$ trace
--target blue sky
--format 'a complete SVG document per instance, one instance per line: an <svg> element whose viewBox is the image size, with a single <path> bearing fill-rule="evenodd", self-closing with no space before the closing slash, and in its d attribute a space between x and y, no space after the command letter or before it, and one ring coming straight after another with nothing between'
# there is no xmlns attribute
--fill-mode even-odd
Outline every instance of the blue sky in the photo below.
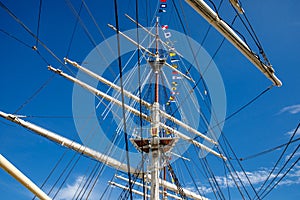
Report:
<svg viewBox="0 0 300 200"><path fill-rule="evenodd" d="M243 6L262 44L267 55L283 85L279 88L274 87L245 109L225 122L223 131L239 158L243 158L287 142L300 120L300 87L299 74L300 26L299 1L289 0L283 2L278 0L252 1L242 0ZM72 96L73 84L57 76L50 80L46 85L34 98L30 98L53 74L47 70L47 65L39 55L29 47L36 45L35 39L30 35L1 8L0 13L0 53L1 63L0 83L1 87L0 110L9 113L14 113L20 106L24 105L17 114L29 116L26 119L76 141L80 142L72 115ZM45 190L49 191L59 174L75 153L36 135L18 126L1 119L0 152L3 155L40 186L62 154L66 151L63 161L45 186ZM79 23L69 50L68 49L76 19L66 2L58 1L43 1L39 33L39 37L54 53L61 60L66 56L79 62L83 61L94 47L83 28ZM222 77L226 93L227 103L227 117L272 84L267 78L226 41L214 59ZM282 149L241 162L256 189L260 186L268 173L277 160ZM37 34L39 0L32 0L24 2L2 1L33 33ZM272 192L265 199L299 199L300 166L298 163L293 169ZM106 39L115 33L107 27L107 23L114 24L113 2L109 1L101 2L94 2L86 1ZM63 186L57 199L71 199L86 170L91 170L95 162L83 157ZM31 199L32 195L4 171L0 169L0 199ZM186 3L182 2L184 10L184 22L188 28L188 35L200 44L208 27L207 23L190 8ZM135 16L135 1L119 1L120 30L125 31L136 27L123 14L127 13L133 17ZM160 15L160 24L169 24L169 28L183 32L172 4L168 1L167 13ZM215 30L211 30L208 37L203 45L204 49L212 56L223 39ZM152 0L148 7L144 3L140 3L140 23L151 26L152 15L147 17L146 12L153 14L158 4ZM98 45L105 40L100 34L85 10L81 15L87 26L87 29ZM110 180L115 171L107 167L98 182L92 195L92 199L100 199L96 195L97 191L102 192L108 180ZM219 12L223 19L229 22L233 19L234 14L227 1L224 1ZM58 68L62 66L39 43L38 48L41 54L53 67ZM231 188L233 184L224 173L224 169L214 168L221 187L225 187L227 182ZM208 185L203 184L200 188L207 197L215 199ZM284 160L297 146L300 142L292 144L284 156ZM236 190L232 189L232 199L241 199ZM234 27L244 33L241 23L237 21ZM195 190L190 181L186 180L185 187ZM21 40L25 45L8 36L4 32L8 33ZM81 3L73 1L73 5L77 11ZM212 165L218 165L219 161L213 158ZM294 161L299 157L299 150L295 156ZM217 4L221 1L213 1ZM179 174L184 177L185 173ZM278 167L282 166L282 161Z"/></svg>

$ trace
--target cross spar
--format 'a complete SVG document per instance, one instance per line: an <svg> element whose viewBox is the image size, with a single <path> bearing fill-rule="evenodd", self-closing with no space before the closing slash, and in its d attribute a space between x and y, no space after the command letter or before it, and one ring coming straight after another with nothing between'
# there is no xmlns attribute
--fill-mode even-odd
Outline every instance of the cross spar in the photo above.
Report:
<svg viewBox="0 0 300 200"><path fill-rule="evenodd" d="M54 67L49 66L48 69L69 80L77 84L94 94L94 95L102 97L111 102L121 107L122 105L120 101L101 91L77 79L63 72L62 70L53 68ZM185 140L193 144L201 149L206 151L225 160L226 160L226 157L225 157L221 154L209 148L193 139L178 131L162 123L159 123L160 126L165 129L173 133L177 136L184 140ZM140 117L140 116L147 121L150 122L152 121L150 117L147 115L130 106L126 104L125 103L124 108L135 115Z"/></svg>
<svg viewBox="0 0 300 200"><path fill-rule="evenodd" d="M78 143L46 129L34 124L24 120L15 115L7 113L0 111L0 117L1 117L34 132L35 133L52 141L80 153L85 155L93 159L101 162L109 166L122 171L127 171L127 165L107 155L101 153ZM168 188L170 190L177 192L177 189L175 185L166 181L159 179L159 184L164 187ZM206 198L187 190L185 190L186 195L192 199L201 200L206 199ZM135 168L130 167L131 172L135 172ZM151 176L147 176L146 178L151 179Z"/></svg>
<svg viewBox="0 0 300 200"><path fill-rule="evenodd" d="M271 65L267 65L262 62L257 55L255 55L249 47L232 29L228 24L221 19L219 17L203 0L184 0L196 11L210 24L219 32L230 42L251 62L269 79L273 82L273 84L279 87L282 85L281 81L276 77L275 72ZM231 0L231 2L240 12L244 12L240 9L239 8L236 0Z"/></svg>
<svg viewBox="0 0 300 200"><path fill-rule="evenodd" d="M63 59L68 63L77 68L88 75L94 78L111 87L119 92L121 92L121 88L117 85L109 81L103 77L91 71L90 70L67 58ZM202 133L181 121L170 115L164 111L160 109L159 110L160 114L164 117L183 127L184 128L189 131L212 143L216 145L218 144L217 142L212 139L208 137ZM149 109L150 107L151 109L151 104L148 102L134 95L130 92L124 89L124 94L128 97L132 99L137 102L140 102Z"/></svg>

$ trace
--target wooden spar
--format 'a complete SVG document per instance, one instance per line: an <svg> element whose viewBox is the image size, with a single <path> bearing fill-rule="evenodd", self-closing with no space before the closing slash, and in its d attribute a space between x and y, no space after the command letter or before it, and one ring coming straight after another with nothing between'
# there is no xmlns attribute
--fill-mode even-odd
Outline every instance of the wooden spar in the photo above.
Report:
<svg viewBox="0 0 300 200"><path fill-rule="evenodd" d="M243 9L240 5L238 0L230 0L230 2L234 7L240 14L244 14L244 10Z"/></svg>
<svg viewBox="0 0 300 200"><path fill-rule="evenodd" d="M19 182L23 185L41 200L51 200L51 198L45 193L34 183L19 170L3 156L0 153L0 167L2 168Z"/></svg>
<svg viewBox="0 0 300 200"><path fill-rule="evenodd" d="M125 14L126 17L134 23L136 24L142 29L150 35L150 36L155 37L155 36L156 35L151 32L146 28L131 17L127 14ZM173 51L178 55L181 57L183 57L183 55L177 51L177 50L170 46L165 42L163 40L159 39L160 44L161 43L169 49Z"/></svg>
<svg viewBox="0 0 300 200"><path fill-rule="evenodd" d="M121 91L120 87L117 85L111 82L99 75L80 65L76 62L70 60L66 58L64 60L68 63L72 65L90 76L113 88L119 92ZM210 138L205 135L197 130L191 127L183 122L168 114L162 110L159 110L160 114L164 117L181 126L192 133L193 133L206 140L214 144L217 144L217 142ZM124 94L128 97L134 100L139 103L140 102L148 108L151 108L152 105L146 101L134 95L128 91L124 89Z"/></svg>
<svg viewBox="0 0 300 200"><path fill-rule="evenodd" d="M99 75L80 65L76 62L72 61L67 58L64 58L65 62L66 62L72 65L90 76L94 78L111 87L119 92L121 92L121 87L113 83ZM128 97L136 101L136 102L140 102L140 98L134 95L130 92L126 90L124 90L124 94ZM152 107L150 106L152 105L144 100L141 100L142 105L144 105L148 108Z"/></svg>
<svg viewBox="0 0 300 200"><path fill-rule="evenodd" d="M184 140L188 141L198 147L201 148L201 149L213 154L214 155L221 158L226 161L228 159L222 155L223 154L218 153L215 151L198 142L176 130L160 122L160 127L161 127L166 130L174 134Z"/></svg>
<svg viewBox="0 0 300 200"><path fill-rule="evenodd" d="M129 190L129 187L125 186L121 184L116 183L112 181L108 181L109 184L120 188L125 190ZM139 190L131 189L131 193L132 192L141 196L144 196L143 192L137 191ZM146 198L149 198L150 196L151 195L146 194Z"/></svg>
<svg viewBox="0 0 300 200"><path fill-rule="evenodd" d="M127 164L122 163L115 159L110 157L110 156L103 154L83 145L59 135L53 132L41 127L19 118L15 115L5 113L1 111L0 112L0 117L1 117L12 122L17 124L27 129L32 131L37 134L50 140L61 145L71 149L75 151L85 155L96 160L116 169L124 171L128 171ZM177 192L177 188L176 185L160 179L159 181L160 185L169 189ZM204 198L197 198L198 195L190 191L184 189L186 195L194 199L206 199ZM131 173L133 173L137 170L133 168L130 168ZM151 175L146 178L151 179Z"/></svg>
<svg viewBox="0 0 300 200"><path fill-rule="evenodd" d="M135 41L125 34L123 32L119 31L120 36L121 35L128 40L138 47L140 48L152 56L155 57L155 56L156 55L151 52L146 48L139 44ZM173 67L171 67L173 66L167 63L165 63L165 65L175 71L181 75L185 78L193 82L195 82L192 78L183 73L177 69ZM109 24L107 25L112 29L116 31L117 30L113 25Z"/></svg>
<svg viewBox="0 0 300 200"><path fill-rule="evenodd" d="M180 200L183 199L175 195L168 193L166 193L166 195L172 198ZM129 179L122 176L116 175L115 177L117 178L128 182L129 180ZM132 179L132 183L138 186L143 187L143 184L139 182L133 181ZM150 186L144 186L148 189L150 189ZM163 193L161 190L158 192ZM173 191L176 192L178 191Z"/></svg>
<svg viewBox="0 0 300 200"><path fill-rule="evenodd" d="M85 89L93 93L94 95L103 97L105 99L121 107L122 107L122 102L112 97L89 85L67 74L62 72L62 70L56 69L50 66L48 66L48 69L71 81L79 85ZM126 104L124 105L125 109L138 116L140 116L144 119L148 121L151 121L150 117L143 113L139 114L141 113L136 109L135 109L130 106Z"/></svg>
<svg viewBox="0 0 300 200"><path fill-rule="evenodd" d="M135 41L125 34L123 32L119 31L120 36L121 35L132 43L136 46L137 46L139 47L150 55L153 56L155 56L155 54L150 51L146 48L142 46ZM109 27L115 31L117 31L117 30L113 25L109 24L108 25Z"/></svg>
<svg viewBox="0 0 300 200"><path fill-rule="evenodd" d="M275 76L274 72L275 72L271 65L267 65L261 62L257 55L254 54L248 46L234 31L230 26L221 19L219 17L203 0L184 0L196 11L216 29L229 41L250 61L269 79L273 82L273 84L279 87L282 85L281 81Z"/></svg>
<svg viewBox="0 0 300 200"><path fill-rule="evenodd" d="M62 70L53 68L54 67L49 66L48 69L71 81L77 84L86 89L92 93L97 96L100 96L113 103L121 107L122 107L122 102L112 97L85 83L63 72ZM180 132L160 122L159 123L162 128L163 128L172 132L182 139L187 141L207 151L212 153L217 156L225 160L227 159L222 155L205 146ZM137 116L140 116L147 121L150 122L152 121L150 117L143 113L139 114L141 113L136 109L126 104L124 106L125 109L134 114Z"/></svg>
<svg viewBox="0 0 300 200"><path fill-rule="evenodd" d="M0 116L6 119L22 126L27 129L31 130L39 135L44 137L52 141L67 147L73 150L83 154L94 159L114 168L117 169L124 171L128 171L127 164L122 163L117 160L110 157L85 146L57 134L53 132L36 125L21 119L14 115L5 113L1 111L0 112ZM136 171L132 167L130 170L132 173Z"/></svg>
<svg viewBox="0 0 300 200"><path fill-rule="evenodd" d="M192 199L201 200L208 200L208 199L192 192L184 188L182 188L185 195L190 198ZM165 181L161 179L160 178L159 184L163 186L164 187L165 187L170 190L178 192L177 186L176 185L169 182Z"/></svg>
<svg viewBox="0 0 300 200"><path fill-rule="evenodd" d="M194 83L196 82L190 77L183 73L177 69L173 67L173 66L166 62L165 65L174 71L175 71L187 79L193 82Z"/></svg>
<svg viewBox="0 0 300 200"><path fill-rule="evenodd" d="M178 125L182 126L182 127L191 132L212 143L217 145L218 143L212 139L201 133L195 129L186 124L172 116L161 110L160 111L161 115L170 120Z"/></svg>
<svg viewBox="0 0 300 200"><path fill-rule="evenodd" d="M183 188L184 191L187 197L194 199L204 200L208 200L207 198L199 195ZM167 189L173 191L177 193L178 190L177 189L176 185L170 183L161 179L161 180L160 184L164 185ZM181 198L175 195L173 195L169 193L167 193L167 196L170 196L171 198L180 199L182 199ZM127 181L128 181L128 179L124 177L117 175L115 177L122 180ZM142 187L143 185L143 184L136 182L135 183L135 184ZM151 186L145 186L148 188ZM162 193L162 191L159 192Z"/></svg>

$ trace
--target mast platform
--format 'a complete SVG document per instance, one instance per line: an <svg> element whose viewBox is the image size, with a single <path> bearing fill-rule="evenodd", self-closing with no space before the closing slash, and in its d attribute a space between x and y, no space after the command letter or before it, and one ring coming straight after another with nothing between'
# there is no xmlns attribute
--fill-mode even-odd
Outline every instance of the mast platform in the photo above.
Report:
<svg viewBox="0 0 300 200"><path fill-rule="evenodd" d="M141 152L148 153L150 152L151 146L151 138L142 138L144 139L138 138L131 138L130 140L136 149ZM164 137L160 137L159 140L159 146L158 148L164 153L165 153L171 150L175 145L179 138Z"/></svg>

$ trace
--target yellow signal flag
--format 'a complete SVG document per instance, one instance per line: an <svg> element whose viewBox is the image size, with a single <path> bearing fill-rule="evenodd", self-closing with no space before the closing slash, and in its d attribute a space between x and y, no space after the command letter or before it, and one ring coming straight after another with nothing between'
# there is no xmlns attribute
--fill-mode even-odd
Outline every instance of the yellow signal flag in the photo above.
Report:
<svg viewBox="0 0 300 200"><path fill-rule="evenodd" d="M172 64L172 67L177 69L178 65L177 67L177 64Z"/></svg>
<svg viewBox="0 0 300 200"><path fill-rule="evenodd" d="M175 52L171 52L168 54L172 57L176 56L176 53Z"/></svg>
<svg viewBox="0 0 300 200"><path fill-rule="evenodd" d="M171 102L172 101L175 99L174 96L170 96L169 98Z"/></svg>

